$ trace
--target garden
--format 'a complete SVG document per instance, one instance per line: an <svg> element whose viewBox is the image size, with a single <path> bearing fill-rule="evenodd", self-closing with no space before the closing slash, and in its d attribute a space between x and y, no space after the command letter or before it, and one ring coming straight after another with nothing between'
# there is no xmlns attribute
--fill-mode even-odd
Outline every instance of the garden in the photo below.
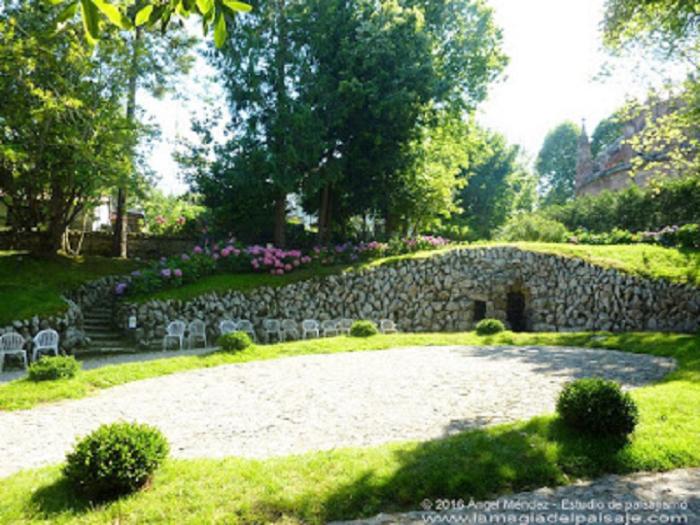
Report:
<svg viewBox="0 0 700 525"><path fill-rule="evenodd" d="M203 523L251 524L580 523L700 523L700 87L695 56L700 47L698 2L609 0L531 3L494 0L282 0L3 0L0 14L0 524Z"/></svg>

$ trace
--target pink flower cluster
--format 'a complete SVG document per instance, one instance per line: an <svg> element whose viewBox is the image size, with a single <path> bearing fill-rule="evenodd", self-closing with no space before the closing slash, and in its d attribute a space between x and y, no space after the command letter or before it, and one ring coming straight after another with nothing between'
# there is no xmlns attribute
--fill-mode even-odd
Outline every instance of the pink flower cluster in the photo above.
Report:
<svg viewBox="0 0 700 525"><path fill-rule="evenodd" d="M300 250L285 250L271 246L264 247L259 245L255 245L250 247L246 250L251 258L251 265L254 271L268 271L274 275L283 275L292 271L300 266L311 262L311 258L303 255Z"/></svg>

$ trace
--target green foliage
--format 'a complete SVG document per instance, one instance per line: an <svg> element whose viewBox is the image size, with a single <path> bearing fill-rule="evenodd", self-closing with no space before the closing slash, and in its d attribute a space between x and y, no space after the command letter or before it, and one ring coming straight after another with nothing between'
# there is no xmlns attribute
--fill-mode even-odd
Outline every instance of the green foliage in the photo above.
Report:
<svg viewBox="0 0 700 525"><path fill-rule="evenodd" d="M234 332L226 334L220 336L217 341L217 345L224 351L240 351L250 347L253 343L249 335L243 332Z"/></svg>
<svg viewBox="0 0 700 525"><path fill-rule="evenodd" d="M458 177L465 150L458 144L466 134L464 114L485 98L487 85L502 71L506 61L501 49L501 36L489 8L481 1L438 3L421 0L411 3L327 0L275 2L268 0L256 4L256 9L242 23L230 28L231 37L221 53L211 55L211 62L222 73L232 118L227 124L232 139L220 145L212 143L209 123L201 123L197 129L211 147L194 147L181 159L195 188L204 196L204 204L211 208L216 229L249 241L275 241L279 246L280 230L284 230L284 205L287 194L299 193L304 210L319 217L318 234L322 244L345 235L352 220L363 222L369 217L384 218L386 238L403 231L428 229L455 210L453 197L461 182ZM251 68L256 63L271 64L265 68Z"/></svg>
<svg viewBox="0 0 700 525"><path fill-rule="evenodd" d="M151 189L145 198L140 201L144 210L146 227L148 232L160 235L194 235L201 226L199 222L200 218L205 212L205 208L197 203L188 195L179 196L167 195L157 189Z"/></svg>
<svg viewBox="0 0 700 525"><path fill-rule="evenodd" d="M700 176L689 176L678 179L656 181L645 191L634 185L624 190L614 192L606 191L594 196L581 197L563 205L546 208L542 211L546 217L563 223L568 229L575 230L581 228L597 233L608 232L616 228L633 231L658 230L667 226L700 223Z"/></svg>
<svg viewBox="0 0 700 525"><path fill-rule="evenodd" d="M102 426L78 442L73 451L67 455L66 462L63 472L66 479L77 493L94 501L104 501L134 492L144 486L168 455L169 446L165 438L158 429L147 425L132 423L115 423Z"/></svg>
<svg viewBox="0 0 700 525"><path fill-rule="evenodd" d="M66 20L62 31L51 31L56 23L56 12L43 0L31 0L21 5L13 3L0 11L0 113L2 120L0 131L0 184L3 200L12 215L13 227L20 231L35 229L48 231L42 250L53 254L60 247L62 234L83 210L95 204L101 193L126 177L131 168L129 153L142 133L126 120L123 107L125 60L125 49L116 43L108 47L109 60L102 61L105 55L85 49L75 43L78 26L72 19Z"/></svg>
<svg viewBox="0 0 700 525"><path fill-rule="evenodd" d="M517 214L510 218L498 232L497 240L508 241L549 242L558 243L567 241L571 234L567 229L565 225L555 220L549 219L538 214Z"/></svg>
<svg viewBox="0 0 700 525"><path fill-rule="evenodd" d="M499 333L505 331L505 326L503 322L497 319L488 318L482 320L478 322L475 328L477 335L491 335Z"/></svg>
<svg viewBox="0 0 700 525"><path fill-rule="evenodd" d="M75 377L82 365L72 356L44 356L30 365L28 371L28 376L30 380L35 382L42 381L64 379L69 379Z"/></svg>
<svg viewBox="0 0 700 525"><path fill-rule="evenodd" d="M698 22L700 18L696 1L660 0L641 2L634 0L607 0L605 13L604 28L605 43L614 51L622 47L638 44L661 52L668 57L680 54L690 57L693 50L697 50L698 38Z"/></svg>
<svg viewBox="0 0 700 525"><path fill-rule="evenodd" d="M350 336L355 337L364 338L373 336L379 333L377 326L373 321L365 320L360 320L353 322L350 331Z"/></svg>
<svg viewBox="0 0 700 525"><path fill-rule="evenodd" d="M467 185L458 194L458 203L462 210L459 221L465 221L471 232L471 238L489 239L497 229L503 225L510 215L519 211L531 211L534 207L536 187L535 180L524 165L519 147L509 145L501 134L478 129L468 141L463 141L462 147L468 150L468 157L463 174Z"/></svg>
<svg viewBox="0 0 700 525"><path fill-rule="evenodd" d="M608 118L604 119L598 124L591 137L591 151L594 158L602 151L621 137L623 132L623 125L620 119L620 116L616 114Z"/></svg>
<svg viewBox="0 0 700 525"><path fill-rule="evenodd" d="M536 169L540 179L540 184L544 204L559 204L567 201L574 197L576 168L578 153L578 141L581 131L577 125L571 122L564 122L548 133L536 161Z"/></svg>
<svg viewBox="0 0 700 525"><path fill-rule="evenodd" d="M586 378L577 380L567 384L561 392L557 401L557 412L564 422L574 430L593 436L610 436L624 438L633 432L638 421L638 408L629 393L622 392L620 386L615 382L599 378Z"/></svg>
<svg viewBox="0 0 700 525"><path fill-rule="evenodd" d="M688 224L681 227L676 233L676 243L679 247L693 249L700 249L700 224Z"/></svg>
<svg viewBox="0 0 700 525"><path fill-rule="evenodd" d="M75 13L75 7L79 4L86 38L92 44L96 43L104 29L104 24L111 24L125 30L133 30L138 27L145 28L153 28L157 26L165 32L174 15L185 19L193 14L201 18L204 34L213 26L214 40L217 47L222 47L227 37L227 23L226 18L240 12L251 12L251 6L245 2L230 0L200 0L194 1L172 0L163 0L157 3L153 3L99 0L51 0L52 4L60 6L59 19Z"/></svg>

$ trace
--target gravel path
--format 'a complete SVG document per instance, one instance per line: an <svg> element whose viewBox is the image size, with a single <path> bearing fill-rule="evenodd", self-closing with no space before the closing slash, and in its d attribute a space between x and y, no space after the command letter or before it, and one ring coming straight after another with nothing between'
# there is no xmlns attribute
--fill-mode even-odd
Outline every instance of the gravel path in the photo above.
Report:
<svg viewBox="0 0 700 525"><path fill-rule="evenodd" d="M592 481L555 489L546 488L504 497L489 502L424 500L421 506L425 509L434 509L401 514L383 514L370 519L347 522L336 522L335 525L421 525L429 523L460 524L504 523L522 524L526 523L567 524L577 523L589 525L645 523L666 523L696 525L700 524L700 469L682 469L664 473L642 473L625 476L608 476ZM451 508L451 510L433 510Z"/></svg>
<svg viewBox="0 0 700 525"><path fill-rule="evenodd" d="M25 468L60 462L77 438L101 424L118 420L146 422L159 427L169 439L174 457L221 457L226 456L265 457L346 446L363 446L399 440L428 440L465 429L526 418L553 410L555 399L563 383L573 378L597 375L619 380L625 387L635 387L661 378L676 366L672 359L620 352L585 349L530 347L432 347L324 355L310 355L190 371L117 386L88 398L51 404L24 411L0 413L0 477Z"/></svg>

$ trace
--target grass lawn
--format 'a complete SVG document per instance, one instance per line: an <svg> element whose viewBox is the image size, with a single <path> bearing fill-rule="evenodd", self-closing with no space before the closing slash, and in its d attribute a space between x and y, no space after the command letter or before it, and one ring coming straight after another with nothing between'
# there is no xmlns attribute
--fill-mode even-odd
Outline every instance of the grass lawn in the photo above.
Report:
<svg viewBox="0 0 700 525"><path fill-rule="evenodd" d="M26 319L36 315L52 315L64 311L67 306L61 298L61 294L86 282L108 275L128 273L138 266L135 262L99 257L72 257L58 256L54 258L37 258L25 253L17 252L0 251L0 321L0 325L8 324L12 321Z"/></svg>
<svg viewBox="0 0 700 525"><path fill-rule="evenodd" d="M421 259L440 255L456 249L475 249L488 247L507 246L517 247L521 249L570 257L579 257L593 264L608 268L612 268L643 277L668 279L674 282L687 282L700 285L700 250L682 250L649 245L588 246L548 243L475 243L477 244L453 246L431 251L424 251L396 256L391 256L360 264L306 269L282 276L274 276L267 274L223 274L206 277L197 282L175 289L165 290L152 294L136 296L129 299L138 302L173 299L186 300L211 292L240 291L244 292L262 286L282 286L302 280L353 271L378 267L409 259Z"/></svg>
<svg viewBox="0 0 700 525"><path fill-rule="evenodd" d="M169 460L146 490L115 502L94 506L78 501L62 481L58 467L22 472L0 481L0 523L322 523L326 520L357 518L393 510L416 510L424 498L481 498L542 486L568 483L579 477L590 477L604 473L700 466L700 338L686 335L644 334L607 335L581 334L503 334L482 339L471 333L381 336L364 340L335 339L252 348L240 354L173 360L183 369L214 364L305 353L371 349L407 345L495 343L596 346L677 358L680 367L660 383L632 391L640 407L641 421L630 442L624 446L601 439L588 439L564 429L555 417L546 415L522 422L466 432L448 438L421 443L400 443L368 448L346 449L258 461L233 458L218 460ZM164 372L164 363L143 365L152 376ZM112 368L122 370L113 380L138 374L122 364Z"/></svg>

